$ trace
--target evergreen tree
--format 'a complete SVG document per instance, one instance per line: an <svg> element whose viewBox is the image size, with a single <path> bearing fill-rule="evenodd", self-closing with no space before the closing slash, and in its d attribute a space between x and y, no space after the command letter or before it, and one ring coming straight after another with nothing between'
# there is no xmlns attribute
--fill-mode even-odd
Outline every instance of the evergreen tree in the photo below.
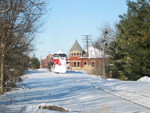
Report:
<svg viewBox="0 0 150 113"><path fill-rule="evenodd" d="M35 54L32 59L31 57L30 63L32 64L30 65L32 69L39 69L40 67L40 60L39 62L38 58L35 57Z"/></svg>
<svg viewBox="0 0 150 113"><path fill-rule="evenodd" d="M113 70L113 77L124 79L126 78L132 80L136 80L144 76L150 76L150 1L148 0L137 0L136 2L134 1L127 1L128 9L128 10L127 14L124 14L120 16L120 21L117 25L118 30L119 32L116 37L116 40L110 44L109 50L108 51L109 56L110 54L111 64L113 64L109 67L112 72Z"/></svg>

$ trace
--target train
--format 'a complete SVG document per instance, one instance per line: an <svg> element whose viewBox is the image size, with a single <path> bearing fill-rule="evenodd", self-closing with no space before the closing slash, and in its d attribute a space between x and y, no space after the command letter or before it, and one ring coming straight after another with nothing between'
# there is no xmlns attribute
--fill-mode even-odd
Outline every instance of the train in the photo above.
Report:
<svg viewBox="0 0 150 113"><path fill-rule="evenodd" d="M68 60L67 56L64 52L60 51L57 52L51 57L50 62L50 71L57 73L66 73L67 69L67 60Z"/></svg>

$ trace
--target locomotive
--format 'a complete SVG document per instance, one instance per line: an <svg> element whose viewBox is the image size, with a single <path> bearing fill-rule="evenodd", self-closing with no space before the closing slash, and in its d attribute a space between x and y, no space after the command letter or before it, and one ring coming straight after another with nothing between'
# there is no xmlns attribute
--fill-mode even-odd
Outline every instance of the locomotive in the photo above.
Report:
<svg viewBox="0 0 150 113"><path fill-rule="evenodd" d="M67 55L63 52L59 51L55 53L50 60L50 71L57 73L66 73L67 69Z"/></svg>

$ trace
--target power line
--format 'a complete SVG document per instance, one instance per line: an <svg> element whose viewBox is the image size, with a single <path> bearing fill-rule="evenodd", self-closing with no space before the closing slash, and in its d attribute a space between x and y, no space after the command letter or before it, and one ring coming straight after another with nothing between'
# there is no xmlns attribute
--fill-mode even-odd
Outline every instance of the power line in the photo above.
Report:
<svg viewBox="0 0 150 113"><path fill-rule="evenodd" d="M91 42L91 36L93 35L81 35L84 36L83 41L87 42L86 43L87 49L87 56L89 59L89 42Z"/></svg>

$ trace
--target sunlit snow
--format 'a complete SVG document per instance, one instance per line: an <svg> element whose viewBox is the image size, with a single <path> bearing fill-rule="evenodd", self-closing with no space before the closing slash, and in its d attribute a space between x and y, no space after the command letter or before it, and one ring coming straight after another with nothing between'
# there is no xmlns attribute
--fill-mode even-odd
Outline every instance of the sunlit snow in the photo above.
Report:
<svg viewBox="0 0 150 113"><path fill-rule="evenodd" d="M48 110L43 109L39 109L39 106L44 105L53 105L60 106L64 108L69 110L69 113L150 113L150 82L141 78L141 80L137 81L123 81L115 79L102 79L95 76L86 74L85 72L73 71L68 71L64 74L56 74L49 71L45 69L40 69L36 71L29 70L27 74L22 76L23 82L17 83L18 86L11 91L4 94L0 96L0 112L5 113L60 113L60 111Z"/></svg>

